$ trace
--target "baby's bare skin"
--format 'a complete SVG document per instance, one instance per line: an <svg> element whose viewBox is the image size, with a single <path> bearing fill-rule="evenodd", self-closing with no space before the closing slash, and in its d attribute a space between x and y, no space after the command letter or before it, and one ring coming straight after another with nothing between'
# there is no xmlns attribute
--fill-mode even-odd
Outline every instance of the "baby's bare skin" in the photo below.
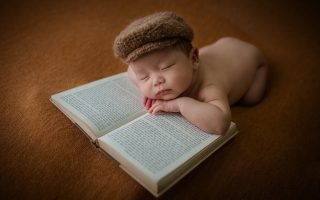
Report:
<svg viewBox="0 0 320 200"><path fill-rule="evenodd" d="M203 82L200 91L209 86L212 85L221 89L228 95L229 103L231 105L237 102L241 99L243 103L252 104L256 103L261 99L265 85L266 79L266 67L265 59L258 49L252 45L234 38L223 38L210 45L204 47L199 50L199 54L201 66L200 71L200 78ZM251 86L259 84L257 89ZM206 92L210 93L210 89ZM210 94L202 94L206 96ZM251 96L246 96L247 94Z"/></svg>
<svg viewBox="0 0 320 200"><path fill-rule="evenodd" d="M189 121L205 131L221 134L227 130L231 120L231 116L230 105L240 101L247 104L253 104L258 102L262 97L266 81L267 69L264 58L258 49L249 44L234 38L222 38L216 42L199 50L193 49L188 56L177 50L170 49L157 51L144 56L129 64L128 72L130 77L139 88L146 99L145 104L149 112L155 114L162 111L167 112L179 112Z"/></svg>

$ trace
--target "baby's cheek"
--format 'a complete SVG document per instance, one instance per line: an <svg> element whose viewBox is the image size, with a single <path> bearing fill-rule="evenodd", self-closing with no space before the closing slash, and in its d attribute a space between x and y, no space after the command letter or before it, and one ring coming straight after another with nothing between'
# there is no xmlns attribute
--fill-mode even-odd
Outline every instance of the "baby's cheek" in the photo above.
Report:
<svg viewBox="0 0 320 200"><path fill-rule="evenodd" d="M141 94L144 96L151 98L150 95L151 93L150 88L145 85L143 85L139 87Z"/></svg>

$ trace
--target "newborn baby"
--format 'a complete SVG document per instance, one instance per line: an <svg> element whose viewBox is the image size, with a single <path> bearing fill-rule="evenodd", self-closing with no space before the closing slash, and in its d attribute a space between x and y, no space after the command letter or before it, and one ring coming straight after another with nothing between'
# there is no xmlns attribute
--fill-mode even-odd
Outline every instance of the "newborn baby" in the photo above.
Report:
<svg viewBox="0 0 320 200"><path fill-rule="evenodd" d="M204 131L211 133L222 134L228 129L231 121L231 115L230 106L237 102L249 105L259 102L263 96L266 83L267 71L267 65L265 59L261 53L255 46L231 37L222 38L213 43L199 49L192 46L193 32L189 25L180 17L171 12L161 12L136 20L129 25L116 37L113 48L115 55L128 65L128 73L130 78L137 86L144 97L144 104L149 113L155 114L162 112L179 112L189 121Z"/></svg>

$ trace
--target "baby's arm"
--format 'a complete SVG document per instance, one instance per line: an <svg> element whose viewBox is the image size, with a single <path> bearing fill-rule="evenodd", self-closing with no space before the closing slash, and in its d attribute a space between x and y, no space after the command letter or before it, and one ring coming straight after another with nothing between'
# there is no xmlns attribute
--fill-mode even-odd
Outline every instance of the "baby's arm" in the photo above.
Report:
<svg viewBox="0 0 320 200"><path fill-rule="evenodd" d="M164 101L158 100L149 110L149 112L156 113L161 111L170 112L179 112L189 121L204 131L208 132L213 133L221 134L225 132L229 126L231 121L231 114L227 96L224 93L224 92L215 87L211 86L202 91L203 94L208 94L211 96L204 96L203 101L199 101L189 97L182 97L172 100L168 101Z"/></svg>

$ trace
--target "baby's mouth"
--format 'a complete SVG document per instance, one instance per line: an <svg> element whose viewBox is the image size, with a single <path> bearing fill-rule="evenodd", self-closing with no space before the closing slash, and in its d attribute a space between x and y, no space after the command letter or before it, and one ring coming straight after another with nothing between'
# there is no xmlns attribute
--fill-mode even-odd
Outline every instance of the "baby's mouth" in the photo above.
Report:
<svg viewBox="0 0 320 200"><path fill-rule="evenodd" d="M171 93L171 89L164 89L166 90L161 90L157 92L156 97L159 98L163 96Z"/></svg>

